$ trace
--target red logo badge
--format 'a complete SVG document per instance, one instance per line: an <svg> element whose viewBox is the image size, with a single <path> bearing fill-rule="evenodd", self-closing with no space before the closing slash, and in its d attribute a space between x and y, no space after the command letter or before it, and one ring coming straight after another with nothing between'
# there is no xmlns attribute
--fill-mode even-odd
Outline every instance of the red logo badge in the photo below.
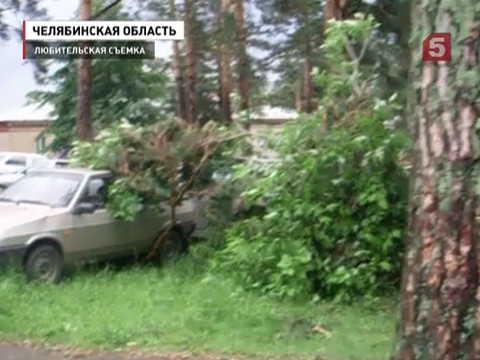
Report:
<svg viewBox="0 0 480 360"><path fill-rule="evenodd" d="M423 41L422 48L422 60L425 62L429 61L436 62L450 62L451 58L451 33L432 33Z"/></svg>

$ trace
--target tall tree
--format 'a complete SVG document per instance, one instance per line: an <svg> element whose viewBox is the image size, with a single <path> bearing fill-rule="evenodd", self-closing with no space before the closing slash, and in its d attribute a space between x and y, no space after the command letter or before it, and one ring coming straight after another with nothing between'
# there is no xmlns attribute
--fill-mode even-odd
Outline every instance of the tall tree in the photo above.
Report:
<svg viewBox="0 0 480 360"><path fill-rule="evenodd" d="M305 27L304 44L304 75L304 103L303 108L306 113L309 113L313 111L313 105L312 70L313 69L312 62L312 48L310 32L311 32L309 3L304 3L301 11L302 15L301 16Z"/></svg>
<svg viewBox="0 0 480 360"><path fill-rule="evenodd" d="M224 93L229 94L236 90L241 94L239 107L243 108L247 105L254 106L260 103L264 92L265 74L258 58L248 53L247 48L258 48L255 42L255 33L258 20L242 14L244 29L249 29L248 42L245 35L238 33L239 12L237 0L229 0L229 7L224 0L224 8L228 10L225 17L221 16L221 0L196 0L194 1L179 1L175 3L178 17L192 19L185 24L186 28L185 40L179 43L180 62L184 67L184 81L186 109L189 108L189 97L196 99L194 104L197 121L203 123L212 120L224 121L230 119L232 114L237 108L237 104L232 102L229 96L224 96L223 109L221 98L221 45L224 55L223 68L227 69L225 79L230 79L224 87ZM140 17L146 20L163 19L169 15L167 2L163 0L137 0L141 8ZM238 49L239 35L245 47L244 51ZM248 2L244 2L245 8L240 11L248 13ZM194 73L194 87L188 79ZM177 93L176 89L172 89L172 95Z"/></svg>
<svg viewBox="0 0 480 360"><path fill-rule="evenodd" d="M31 19L31 20L45 17L46 13L45 9L41 7L38 0L0 0L0 39L7 40L10 38L11 33L11 29L17 30L19 33L20 31L21 24L14 26L8 22L8 18L7 14L16 13L21 13L25 15L25 19Z"/></svg>
<svg viewBox="0 0 480 360"><path fill-rule="evenodd" d="M92 91L92 113L94 129L99 131L124 118L128 119L131 123L144 125L161 120L164 112L169 110L166 103L170 93L167 89L168 77L162 71L166 66L165 64L137 59L94 59L92 63L93 86ZM52 117L53 121L48 131L55 136L52 146L53 150L57 150L70 147L73 141L77 139L76 128L76 110L75 112L77 73L75 64L72 60L42 76L42 83L48 84L29 94L30 101L39 105L48 104L53 107Z"/></svg>
<svg viewBox="0 0 480 360"><path fill-rule="evenodd" d="M238 91L241 99L240 106L240 110L249 110L249 79L248 79L250 70L248 58L247 45L247 32L245 24L244 5L244 0L235 0L235 17L237 41L236 45L237 59L238 87Z"/></svg>
<svg viewBox="0 0 480 360"><path fill-rule="evenodd" d="M11 14L22 14L24 19L29 20L47 20L47 13L45 8L40 4L38 0L0 0L0 40L11 40L12 34L16 33L18 39L20 39L22 35L22 27L20 22L11 23L8 18L15 19ZM36 79L47 71L47 70L43 61L37 59L33 61L29 61L34 65L34 75Z"/></svg>
<svg viewBox="0 0 480 360"><path fill-rule="evenodd" d="M412 116L415 132L414 178L412 182L406 257L402 281L400 319L398 326L397 344L392 360L439 360L480 359L480 243L479 224L480 208L478 200L480 170L479 161L480 157L479 138L477 133L480 97L480 60L478 50L480 42L480 8L476 0L445 2L433 0L414 0L412 42L413 46L412 69L415 80L413 87L416 93ZM422 40L431 33L451 33L452 62L430 62L422 63Z"/></svg>
<svg viewBox="0 0 480 360"><path fill-rule="evenodd" d="M196 23L195 5L193 0L185 0L184 4L185 8L185 16L184 14L186 31L186 50L187 72L187 101L186 118L191 123L197 123L197 117L196 74L196 65L195 38L195 28L194 24Z"/></svg>
<svg viewBox="0 0 480 360"><path fill-rule="evenodd" d="M94 136L92 120L91 98L92 86L92 68L91 61L86 55L79 58L78 65L77 90L77 119L76 123L77 129L77 135L80 140L91 141ZM92 0L80 0L79 20L91 20L92 16ZM86 42L82 45L88 46L88 42Z"/></svg>
<svg viewBox="0 0 480 360"><path fill-rule="evenodd" d="M91 104L94 131L97 132L125 118L134 124L146 125L162 119L165 113L173 110L169 100L171 93L168 88L169 83L168 78L164 71L169 66L161 60L123 59L114 58L102 59L93 58L92 63L92 100ZM47 64L48 72L39 75L38 81L39 89L30 93L29 98L31 102L40 105L47 103L53 108L52 117L53 122L47 131L55 136L52 145L53 150L69 148L73 141L77 139L76 122L77 81L78 71L75 58L66 60L48 60ZM114 20L125 21L132 20L132 15L121 6L110 8L108 12L103 12L101 6L107 2L98 2L98 10L94 7L94 13L102 15L102 20Z"/></svg>
<svg viewBox="0 0 480 360"><path fill-rule="evenodd" d="M321 65L322 56L320 46L323 40L322 32L323 20L322 12L323 2L316 0L301 0L294 2L282 0L258 0L257 5L264 15L262 19L264 25L269 28L270 44L269 54L271 69L278 73L282 79L288 80L288 86L275 87L274 92L281 90L284 94L287 87L289 99L285 103L298 103L301 95L302 111L311 112L314 107L314 98L319 94L313 86L312 77L312 67ZM292 70L285 66L288 62L295 67L295 76L292 76Z"/></svg>
<svg viewBox="0 0 480 360"><path fill-rule="evenodd" d="M185 107L186 103L185 96L185 89L184 82L185 84L184 70L182 66L182 59L180 51L180 46L179 41L172 41L172 49L173 53L172 64L172 68L174 73L176 90L175 92L176 114L179 118L186 119L186 111ZM177 19L177 13L175 0L169 0L169 11L171 19Z"/></svg>
<svg viewBox="0 0 480 360"><path fill-rule="evenodd" d="M232 112L230 96L232 91L231 50L231 31L230 22L232 14L232 0L220 0L220 4L218 12L218 43L217 43L219 51L219 92L222 120L226 123L231 123L232 119Z"/></svg>
<svg viewBox="0 0 480 360"><path fill-rule="evenodd" d="M347 5L347 0L327 0L325 4L325 19L328 20L342 20L344 17L344 12Z"/></svg>

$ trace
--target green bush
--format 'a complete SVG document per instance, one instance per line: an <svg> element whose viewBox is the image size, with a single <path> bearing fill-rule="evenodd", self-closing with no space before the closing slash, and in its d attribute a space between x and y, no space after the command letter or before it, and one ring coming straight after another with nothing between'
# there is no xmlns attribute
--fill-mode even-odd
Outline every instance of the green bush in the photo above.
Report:
<svg viewBox="0 0 480 360"><path fill-rule="evenodd" d="M401 134L390 132L379 119L367 118L359 120L355 130L338 127L325 134L318 146L307 151L299 151L279 163L268 165L269 174L259 178L245 193L246 199L252 202L267 197L267 213L264 217L247 219L237 223L226 232L227 244L217 259L217 266L233 270L247 286L280 296L294 296L307 294L314 290L324 296L338 296L344 298L357 294L377 294L397 280L401 266L403 230L405 226L408 184L406 171L398 164L398 157L407 144ZM302 124L287 128L284 138L309 125ZM251 165L246 165L241 176L251 176L259 170ZM312 118L304 121L318 126L320 119Z"/></svg>
<svg viewBox="0 0 480 360"><path fill-rule="evenodd" d="M394 127L399 109L394 96L385 102L375 97L375 77L360 73L357 67L355 77L344 77L341 92L338 87L341 71L318 74L317 81L322 82L329 97L322 99L318 112L311 116L305 116L285 128L280 137L276 139L272 147L279 155L279 161L268 163L247 163L238 168L237 178L249 184L244 194L245 200L251 204L261 200L267 204L267 215L239 221L226 231L226 245L215 259L215 268L230 271L248 288L253 288L272 295L284 297L296 297L314 294L346 300L358 295L375 295L395 285L399 277L403 249L402 240L406 218L408 175L401 161L408 144L406 135ZM350 35L364 36L362 31L353 32L354 23L348 23L345 28L335 25L326 41L326 49L339 57L338 45L343 39L338 33L346 32ZM360 29L374 29L369 19L357 22ZM339 69L347 68L340 63Z"/></svg>

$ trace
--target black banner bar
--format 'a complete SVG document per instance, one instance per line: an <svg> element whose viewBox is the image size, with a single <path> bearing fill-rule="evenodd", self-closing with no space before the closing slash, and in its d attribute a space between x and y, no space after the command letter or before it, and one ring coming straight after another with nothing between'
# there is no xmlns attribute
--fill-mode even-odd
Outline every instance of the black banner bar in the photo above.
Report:
<svg viewBox="0 0 480 360"><path fill-rule="evenodd" d="M117 41L97 42L80 43L72 42L48 42L26 41L26 59L59 59L64 60L81 58L94 59L109 59L113 58L124 59L155 59L155 43L138 41L124 42Z"/></svg>

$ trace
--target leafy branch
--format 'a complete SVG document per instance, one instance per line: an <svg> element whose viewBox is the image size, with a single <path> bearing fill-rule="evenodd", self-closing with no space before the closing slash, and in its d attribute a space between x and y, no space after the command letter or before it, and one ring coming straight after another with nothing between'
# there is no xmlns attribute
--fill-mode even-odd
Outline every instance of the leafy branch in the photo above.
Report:
<svg viewBox="0 0 480 360"><path fill-rule="evenodd" d="M146 206L153 207L157 212L164 210L162 204L169 203L170 213L168 224L161 224L162 231L144 260L149 260L156 256L163 242L177 223L176 208L192 193L197 193L213 185L212 174L209 173L212 163L220 159L228 163L233 163L239 152L234 146L240 144L239 140L249 135L244 130L233 127L227 129L216 123L210 122L202 126L185 122L174 117L150 127L135 127L125 121L116 127L102 132L94 143L77 143L74 152L74 160L78 165L109 169L122 179L122 187L127 183L128 191L135 194L132 201L143 201L137 206L128 207L132 212L125 211L125 204L114 198L109 198L109 205L122 204L121 208L110 208L116 217L132 220ZM125 196L125 192L112 192L113 196Z"/></svg>

